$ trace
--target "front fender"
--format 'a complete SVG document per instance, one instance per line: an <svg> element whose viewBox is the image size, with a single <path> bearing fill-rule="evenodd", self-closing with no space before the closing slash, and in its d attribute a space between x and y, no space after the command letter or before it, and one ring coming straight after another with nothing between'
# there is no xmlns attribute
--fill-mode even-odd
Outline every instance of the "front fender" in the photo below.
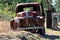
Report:
<svg viewBox="0 0 60 40"><path fill-rule="evenodd" d="M43 22L45 21L43 16L37 16L37 19L38 17L41 21L41 22L45 23Z"/></svg>
<svg viewBox="0 0 60 40"><path fill-rule="evenodd" d="M13 28L14 26L14 19L11 19L10 22L10 27Z"/></svg>
<svg viewBox="0 0 60 40"><path fill-rule="evenodd" d="M10 22L10 27L13 29L17 29L17 22L16 24L14 19L11 19Z"/></svg>

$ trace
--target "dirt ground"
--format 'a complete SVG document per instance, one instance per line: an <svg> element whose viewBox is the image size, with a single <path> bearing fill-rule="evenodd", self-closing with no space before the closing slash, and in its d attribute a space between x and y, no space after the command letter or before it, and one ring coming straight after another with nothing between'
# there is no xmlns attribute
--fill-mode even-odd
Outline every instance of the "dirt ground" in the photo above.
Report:
<svg viewBox="0 0 60 40"><path fill-rule="evenodd" d="M32 32L33 36L32 37L35 35L36 36L37 35L39 37L36 37L36 40L38 39L39 40L60 40L60 31L53 30L51 29L47 29L46 27L46 31L45 29L46 33L45 36L41 36L40 34L33 34ZM0 21L0 36L3 37L1 35L9 34L8 35L12 34L13 35L18 33L19 34L20 32L20 35L24 35L22 34L27 32L17 31L15 31L11 30L10 26L8 21ZM27 35L27 34L26 33L26 35ZM16 40L16 39L15 38L15 40ZM31 40L32 40L32 39L31 38Z"/></svg>

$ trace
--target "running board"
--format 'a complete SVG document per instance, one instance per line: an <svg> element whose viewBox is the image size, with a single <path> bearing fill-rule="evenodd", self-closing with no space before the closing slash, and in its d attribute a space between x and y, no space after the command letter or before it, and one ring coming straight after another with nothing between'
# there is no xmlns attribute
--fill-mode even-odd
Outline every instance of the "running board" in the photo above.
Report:
<svg viewBox="0 0 60 40"><path fill-rule="evenodd" d="M26 28L19 28L20 30L31 29L43 29L43 27L30 27Z"/></svg>

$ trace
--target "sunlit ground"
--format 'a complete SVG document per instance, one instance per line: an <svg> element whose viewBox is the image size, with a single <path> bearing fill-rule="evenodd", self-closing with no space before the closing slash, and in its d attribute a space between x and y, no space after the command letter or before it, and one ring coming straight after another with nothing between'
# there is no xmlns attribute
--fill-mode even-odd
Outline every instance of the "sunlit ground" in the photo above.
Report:
<svg viewBox="0 0 60 40"><path fill-rule="evenodd" d="M10 27L8 26L10 26L8 21L0 21L0 33L9 31L10 29Z"/></svg>
<svg viewBox="0 0 60 40"><path fill-rule="evenodd" d="M23 31L12 31L11 29L8 21L0 21L0 35L17 35L15 34L23 35L23 33L28 33L27 32ZM32 37L35 35L39 36L37 38L41 39L42 40L47 40L45 39L49 40L47 39L52 40L50 39L54 40L52 39L56 40L55 39L57 40L60 39L60 31L53 30L51 29L47 29L47 27L45 31L46 31L45 37L42 37L37 34L34 34ZM32 34L31 33L31 35L32 35ZM28 35L28 36L29 36L30 35ZM26 35L27 35L27 34L26 34Z"/></svg>
<svg viewBox="0 0 60 40"><path fill-rule="evenodd" d="M10 25L8 21L0 21L0 34L2 32L6 32L11 30ZM53 35L57 35L60 36L60 31L53 30L51 29L47 29L46 27L46 34ZM54 33L55 34L53 34L53 33Z"/></svg>

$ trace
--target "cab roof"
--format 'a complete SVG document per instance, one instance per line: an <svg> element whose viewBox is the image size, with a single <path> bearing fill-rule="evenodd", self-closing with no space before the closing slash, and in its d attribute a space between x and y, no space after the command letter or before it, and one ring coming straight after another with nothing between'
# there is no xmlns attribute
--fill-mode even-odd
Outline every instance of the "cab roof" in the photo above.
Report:
<svg viewBox="0 0 60 40"><path fill-rule="evenodd" d="M19 6L35 6L33 5L38 6L39 6L38 2L33 2L31 3L20 3L16 5Z"/></svg>

